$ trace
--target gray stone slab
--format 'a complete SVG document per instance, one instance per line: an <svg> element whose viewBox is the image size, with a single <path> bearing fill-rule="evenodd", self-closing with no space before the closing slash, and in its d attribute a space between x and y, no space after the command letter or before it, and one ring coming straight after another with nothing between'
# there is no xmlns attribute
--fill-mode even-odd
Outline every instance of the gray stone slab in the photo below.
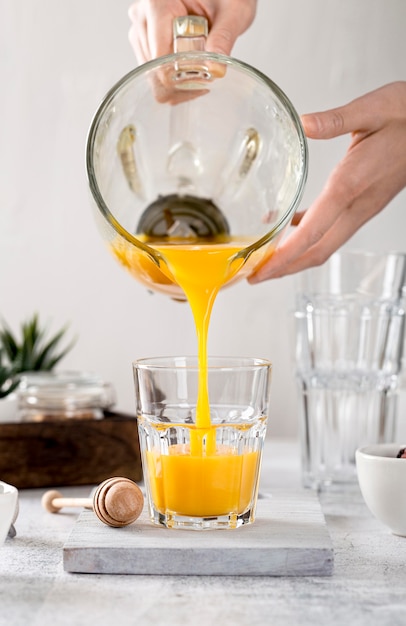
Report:
<svg viewBox="0 0 406 626"><path fill-rule="evenodd" d="M107 527L100 522L92 511L82 511L63 549L63 562L65 571L78 573L121 574L251 576L327 576L332 574L334 558L332 544L316 493L301 490L293 492L275 492L270 496L258 501L255 523L233 530L204 531L168 529L151 524L145 512L133 525L118 529Z"/></svg>

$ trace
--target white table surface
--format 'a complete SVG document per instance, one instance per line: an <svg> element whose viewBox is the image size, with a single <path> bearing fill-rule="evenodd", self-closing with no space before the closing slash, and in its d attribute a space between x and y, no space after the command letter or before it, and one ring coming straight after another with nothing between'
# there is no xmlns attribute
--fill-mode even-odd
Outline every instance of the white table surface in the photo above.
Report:
<svg viewBox="0 0 406 626"><path fill-rule="evenodd" d="M321 624L328 626L402 626L406 624L406 539L394 536L368 513L356 484L346 492L322 493L320 499L335 551L333 576L281 578L271 577L146 576L74 574L63 572L62 549L79 512L72 509L53 515L42 510L40 501L45 489L20 490L20 512L16 524L17 536L0 547L0 626L82 626L96 625L125 626L242 625L303 626ZM261 488L263 492L272 492L273 488L300 488L299 448L297 442L268 440L266 446ZM89 495L91 487L60 487L64 495L81 497Z"/></svg>

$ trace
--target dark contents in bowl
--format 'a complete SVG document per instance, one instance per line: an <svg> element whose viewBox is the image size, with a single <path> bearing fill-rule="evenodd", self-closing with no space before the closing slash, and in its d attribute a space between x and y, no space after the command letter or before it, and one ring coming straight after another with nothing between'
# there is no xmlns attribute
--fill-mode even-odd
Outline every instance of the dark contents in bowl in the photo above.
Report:
<svg viewBox="0 0 406 626"><path fill-rule="evenodd" d="M397 458L402 458L406 459L406 447L400 449L397 455Z"/></svg>

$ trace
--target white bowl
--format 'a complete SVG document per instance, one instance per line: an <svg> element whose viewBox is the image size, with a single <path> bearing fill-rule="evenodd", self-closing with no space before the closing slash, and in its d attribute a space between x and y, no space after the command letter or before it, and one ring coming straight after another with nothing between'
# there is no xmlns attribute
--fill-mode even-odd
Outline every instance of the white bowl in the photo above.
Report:
<svg viewBox="0 0 406 626"><path fill-rule="evenodd" d="M15 520L17 509L18 491L15 487L0 481L0 546L2 545L10 529L11 525Z"/></svg>
<svg viewBox="0 0 406 626"><path fill-rule="evenodd" d="M373 515L396 535L406 536L406 499L405 495L406 485L406 459L396 458L400 449L406 445L391 443L393 444L380 444L370 445L356 450L356 462L359 486L365 502Z"/></svg>

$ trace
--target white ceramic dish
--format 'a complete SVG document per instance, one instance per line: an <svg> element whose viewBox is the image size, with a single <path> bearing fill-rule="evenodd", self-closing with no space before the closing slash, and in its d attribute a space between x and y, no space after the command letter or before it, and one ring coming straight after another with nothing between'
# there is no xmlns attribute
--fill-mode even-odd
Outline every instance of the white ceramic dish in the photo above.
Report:
<svg viewBox="0 0 406 626"><path fill-rule="evenodd" d="M405 444L390 443L392 444L380 444L370 445L356 450L356 462L359 486L364 499L372 514L395 534L406 537L406 499L405 495L406 485L406 459L396 458L400 449L405 447Z"/></svg>
<svg viewBox="0 0 406 626"><path fill-rule="evenodd" d="M18 492L15 487L0 481L0 546L2 545L7 535L12 524L15 520L17 508Z"/></svg>

